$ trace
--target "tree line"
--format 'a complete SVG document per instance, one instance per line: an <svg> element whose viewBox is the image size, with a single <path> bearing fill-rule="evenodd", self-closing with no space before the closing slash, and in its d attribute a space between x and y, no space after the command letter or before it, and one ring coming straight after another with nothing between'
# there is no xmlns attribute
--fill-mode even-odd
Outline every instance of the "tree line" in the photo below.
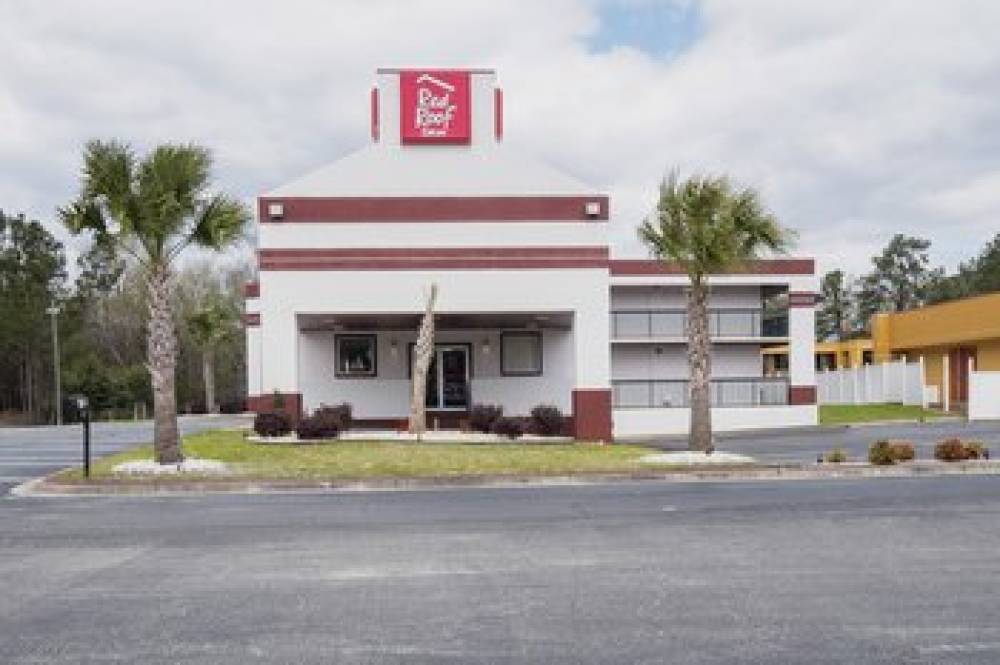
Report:
<svg viewBox="0 0 1000 665"><path fill-rule="evenodd" d="M880 253L871 259L871 271L854 278L839 269L825 273L821 283L821 301L816 318L816 336L821 341L847 339L869 335L871 319L875 313L905 311L926 305L1000 290L1000 232L977 255L961 263L953 274L949 274L941 267L932 267L929 256L931 242L925 239L897 233Z"/></svg>
<svg viewBox="0 0 1000 665"><path fill-rule="evenodd" d="M69 270L66 247L41 222L0 212L0 421L9 424L34 424L54 422L56 413L52 321L54 307L60 352L64 420L72 421L76 414L69 398L80 393L88 397L94 417L103 419L148 416L152 410L152 391L147 364L146 325L148 318L148 291L141 268L107 243L94 242L75 260L75 270ZM220 260L194 257L177 270L170 295L177 332L177 402L181 412L241 411L245 394L245 345L240 323L243 284L253 276L250 258L236 252Z"/></svg>

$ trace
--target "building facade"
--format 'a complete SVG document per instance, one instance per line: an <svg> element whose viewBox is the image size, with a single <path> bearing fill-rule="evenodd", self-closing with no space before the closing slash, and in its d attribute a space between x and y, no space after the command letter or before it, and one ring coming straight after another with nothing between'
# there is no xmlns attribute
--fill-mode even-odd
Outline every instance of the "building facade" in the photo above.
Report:
<svg viewBox="0 0 1000 665"><path fill-rule="evenodd" d="M912 361L923 359L925 370L925 383L933 388L938 397L937 403L961 410L968 400L970 371L1000 371L1000 293L992 293L927 306L904 312L875 314L872 321L872 343L876 362L902 358Z"/></svg>
<svg viewBox="0 0 1000 665"><path fill-rule="evenodd" d="M500 404L508 415L526 415L536 404L556 404L568 417L568 427L577 438L602 440L686 431L685 276L676 269L654 261L612 258L607 234L613 221L608 195L515 151L503 143L503 97L493 70L381 70L371 94L371 143L364 148L258 198L258 281L247 286L246 310L249 406L253 410L283 408L296 416L324 404L351 402L360 426L400 427L408 414L413 345L429 288L437 284L435 353L428 379L428 420L443 427L459 425L473 403ZM717 427L727 429L814 424L816 417L813 353L813 307L817 285L812 259L761 261L740 273L712 278L713 390ZM789 371L785 377L764 377L761 346L789 344Z"/></svg>

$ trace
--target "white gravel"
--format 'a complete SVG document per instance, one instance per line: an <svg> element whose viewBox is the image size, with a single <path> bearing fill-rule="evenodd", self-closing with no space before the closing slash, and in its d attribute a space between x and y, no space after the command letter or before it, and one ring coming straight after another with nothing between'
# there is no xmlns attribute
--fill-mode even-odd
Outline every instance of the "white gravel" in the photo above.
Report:
<svg viewBox="0 0 1000 665"><path fill-rule="evenodd" d="M459 442L470 443L567 443L572 441L572 437L546 437L530 434L526 434L514 439L491 433L467 432L456 430L429 430L420 437L409 433L393 430L349 430L340 434L336 440L349 441L382 441L403 442L448 443ZM259 443L298 443L298 438L293 434L279 437L262 437L250 434L248 440Z"/></svg>
<svg viewBox="0 0 1000 665"><path fill-rule="evenodd" d="M711 454L707 454L700 452L682 451L651 454L641 457L639 461L643 464L691 466L712 465L728 465L751 464L755 462L754 458L744 455L717 451Z"/></svg>
<svg viewBox="0 0 1000 665"><path fill-rule="evenodd" d="M191 458L187 458L179 464L160 464L152 460L139 460L119 463L112 468L113 473L119 475L165 475L188 474L211 475L228 473L229 468L225 463L214 460Z"/></svg>

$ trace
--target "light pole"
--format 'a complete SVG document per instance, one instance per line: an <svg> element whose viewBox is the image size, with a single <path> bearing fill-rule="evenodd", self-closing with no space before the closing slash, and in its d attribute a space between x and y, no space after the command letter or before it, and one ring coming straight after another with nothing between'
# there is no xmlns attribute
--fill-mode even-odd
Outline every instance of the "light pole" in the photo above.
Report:
<svg viewBox="0 0 1000 665"><path fill-rule="evenodd" d="M62 407L61 384L61 376L57 318L59 311L59 307L54 304L46 309L51 318L51 326L53 346L54 374L55 400L55 419L56 425L62 425Z"/></svg>

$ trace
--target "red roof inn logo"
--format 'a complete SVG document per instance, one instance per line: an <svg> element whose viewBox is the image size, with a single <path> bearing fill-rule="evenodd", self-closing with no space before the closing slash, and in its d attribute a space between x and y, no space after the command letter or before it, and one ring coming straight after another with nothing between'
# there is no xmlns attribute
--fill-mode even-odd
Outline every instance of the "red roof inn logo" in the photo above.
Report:
<svg viewBox="0 0 1000 665"><path fill-rule="evenodd" d="M404 71L400 73L401 127L401 139L403 143L468 143L470 139L470 106L469 73L458 71Z"/></svg>

